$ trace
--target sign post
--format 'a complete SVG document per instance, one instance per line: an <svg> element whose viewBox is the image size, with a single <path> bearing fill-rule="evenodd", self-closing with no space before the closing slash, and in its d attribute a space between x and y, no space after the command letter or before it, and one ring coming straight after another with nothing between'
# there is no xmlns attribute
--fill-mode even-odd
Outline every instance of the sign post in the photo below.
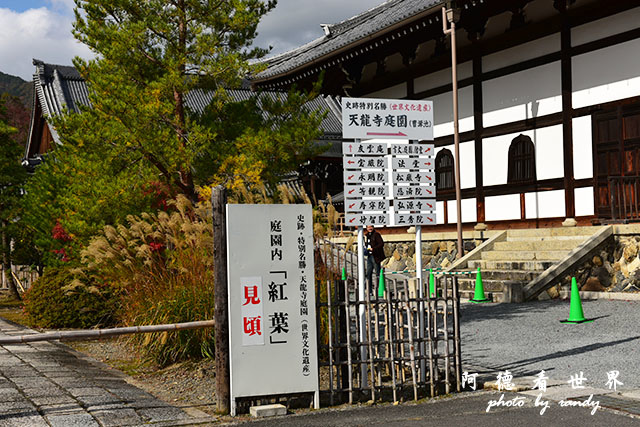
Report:
<svg viewBox="0 0 640 427"><path fill-rule="evenodd" d="M227 205L228 266L229 288L229 336L231 379L230 383L231 415L236 415L236 399L242 397L314 392L314 406L319 409L319 397L313 241L313 219L310 205Z"/></svg>
<svg viewBox="0 0 640 427"><path fill-rule="evenodd" d="M419 297L424 298L422 254L422 225L436 225L436 200L434 148L433 144L419 144L418 140L433 140L433 103L429 101L395 100L363 98L342 98L343 138L354 138L355 143L343 143L344 190L345 198L345 225L358 226L358 290L360 327L359 336L361 342L365 342L365 296L363 225L416 226L416 273ZM424 338L424 301L419 304L421 314L418 318L420 333L420 338ZM396 143L361 141L374 138L409 140L409 143ZM367 383L366 365L361 364L361 377L365 388ZM421 381L425 381L425 363L422 359ZM366 346L360 348L362 360L366 359ZM424 354L425 344L421 340L420 349Z"/></svg>

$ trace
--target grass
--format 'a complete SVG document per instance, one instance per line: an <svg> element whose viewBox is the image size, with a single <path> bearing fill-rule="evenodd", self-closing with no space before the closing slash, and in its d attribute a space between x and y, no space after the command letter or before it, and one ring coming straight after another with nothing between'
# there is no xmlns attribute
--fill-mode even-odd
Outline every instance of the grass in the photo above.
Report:
<svg viewBox="0 0 640 427"><path fill-rule="evenodd" d="M5 319L25 326L29 326L27 322L27 318L25 314L22 309L23 301L14 299L5 296L0 298L0 317Z"/></svg>

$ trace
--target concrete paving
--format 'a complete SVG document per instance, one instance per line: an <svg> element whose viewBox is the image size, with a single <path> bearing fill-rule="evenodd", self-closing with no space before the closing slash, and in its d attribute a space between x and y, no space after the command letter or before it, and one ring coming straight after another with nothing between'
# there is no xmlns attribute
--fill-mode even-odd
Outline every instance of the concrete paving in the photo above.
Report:
<svg viewBox="0 0 640 427"><path fill-rule="evenodd" d="M66 346L56 342L40 342L36 343L0 346L0 426L62 426L66 427L81 426L191 425L215 421L215 418L194 409L184 410L168 404L126 382L125 375L103 364L78 353ZM21 335L36 332L0 319L0 336Z"/></svg>

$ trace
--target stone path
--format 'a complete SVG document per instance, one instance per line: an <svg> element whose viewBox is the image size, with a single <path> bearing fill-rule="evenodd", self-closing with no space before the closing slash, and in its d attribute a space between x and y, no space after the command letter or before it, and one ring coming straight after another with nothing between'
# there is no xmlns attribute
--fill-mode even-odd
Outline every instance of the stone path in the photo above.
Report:
<svg viewBox="0 0 640 427"><path fill-rule="evenodd" d="M0 426L62 426L66 427L79 426L180 425L192 425L212 422L216 419L200 411L190 409L188 413L159 400L125 381L125 375L56 342L37 342L37 343L0 346ZM0 336L29 334L36 332L0 319Z"/></svg>

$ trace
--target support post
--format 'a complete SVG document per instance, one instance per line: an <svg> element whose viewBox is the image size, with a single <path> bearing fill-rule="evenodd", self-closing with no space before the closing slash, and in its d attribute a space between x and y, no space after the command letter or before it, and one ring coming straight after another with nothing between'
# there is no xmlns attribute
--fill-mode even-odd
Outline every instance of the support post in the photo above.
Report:
<svg viewBox="0 0 640 427"><path fill-rule="evenodd" d="M461 258L464 254L464 248L462 239L461 204L460 171L459 129L458 108L458 93L457 70L457 57L456 44L455 23L457 19L456 15L457 11L452 9L446 9L442 7L443 29L443 33L451 35L452 76L453 94L454 145L455 169L455 181L456 203L457 241L458 251L457 258ZM449 22L451 28L447 29L447 22Z"/></svg>
<svg viewBox="0 0 640 427"><path fill-rule="evenodd" d="M416 265L416 274L418 294L420 301L418 305L419 309L418 320L419 336L420 340L419 342L420 368L420 381L424 383L426 380L426 361L423 357L425 354L425 344L424 340L425 336L424 327L424 302L422 299L424 296L422 256L422 230L421 225L417 225L416 228L415 247Z"/></svg>
<svg viewBox="0 0 640 427"><path fill-rule="evenodd" d="M361 356L361 362L360 366L361 370L361 389L367 388L367 366L364 362L367 357L366 345L362 344L366 341L366 322L365 313L366 287L364 249L364 227L359 225L357 234L358 244L358 302L357 306L358 308L359 324L360 328L359 333L359 340L361 344L360 350Z"/></svg>
<svg viewBox="0 0 640 427"><path fill-rule="evenodd" d="M215 351L216 373L216 395L218 412L228 414L230 410L230 375L229 352L229 333L227 259L226 228L226 204L227 200L226 189L222 186L216 186L213 190L212 195L213 219L213 245L215 288L215 308L214 312L215 324Z"/></svg>

